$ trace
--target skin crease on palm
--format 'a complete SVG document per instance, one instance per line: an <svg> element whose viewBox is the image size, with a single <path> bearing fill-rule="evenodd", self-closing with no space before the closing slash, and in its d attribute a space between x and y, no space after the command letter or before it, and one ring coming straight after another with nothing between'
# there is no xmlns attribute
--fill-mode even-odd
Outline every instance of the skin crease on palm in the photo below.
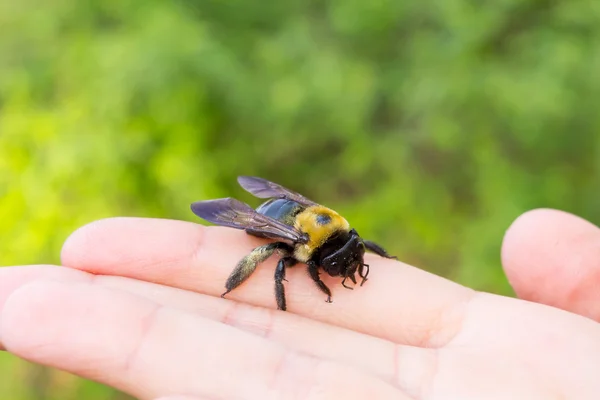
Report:
<svg viewBox="0 0 600 400"><path fill-rule="evenodd" d="M276 311L273 293L274 258L259 267L250 280L221 300L224 282L236 262L260 241L236 230L177 221L125 218L97 221L78 230L66 241L62 255L63 266L43 265L0 268L0 342L5 349L26 360L62 369L115 387L142 399L179 400L210 399L425 399L429 400L512 399L600 399L600 228L568 213L552 210L535 210L517 218L505 235L502 251L503 267L520 300L476 292L407 264L368 255L371 271L367 284L354 290L344 290L337 279L321 275L333 292L333 303L327 304L300 264L288 270L286 288L289 312Z"/></svg>

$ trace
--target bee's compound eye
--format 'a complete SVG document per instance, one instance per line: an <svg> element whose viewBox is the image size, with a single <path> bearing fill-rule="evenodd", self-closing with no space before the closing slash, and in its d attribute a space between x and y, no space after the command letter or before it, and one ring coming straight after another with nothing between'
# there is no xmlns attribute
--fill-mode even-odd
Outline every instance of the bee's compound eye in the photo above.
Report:
<svg viewBox="0 0 600 400"><path fill-rule="evenodd" d="M341 267L338 259L334 256L335 257L329 257L324 260L323 261L322 265L321 265L326 272L331 276L338 276L341 272Z"/></svg>

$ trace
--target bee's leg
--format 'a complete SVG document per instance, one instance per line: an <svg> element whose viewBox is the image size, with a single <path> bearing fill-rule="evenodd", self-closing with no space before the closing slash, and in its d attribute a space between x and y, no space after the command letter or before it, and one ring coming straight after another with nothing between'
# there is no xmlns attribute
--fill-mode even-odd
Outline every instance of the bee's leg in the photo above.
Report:
<svg viewBox="0 0 600 400"><path fill-rule="evenodd" d="M326 302L331 303L331 293L330 289L326 286L322 280L320 280L319 274L318 267L314 261L311 261L307 262L308 267L308 271L310 275L313 280L321 290L322 291L327 295L327 299Z"/></svg>
<svg viewBox="0 0 600 400"><path fill-rule="evenodd" d="M370 269L368 264L360 264L358 269L359 275L362 279L361 284L360 283L361 287L367 279L368 274ZM364 273L364 269L366 266L366 273Z"/></svg>
<svg viewBox="0 0 600 400"><path fill-rule="evenodd" d="M239 262L227 280L225 286L227 290L220 296L223 297L241 284L253 273L257 266L259 264L263 262L271 256L275 251L279 250L288 253L292 250L291 246L282 242L276 242L260 246L256 248Z"/></svg>
<svg viewBox="0 0 600 400"><path fill-rule="evenodd" d="M275 290L277 305L279 310L286 311L286 305L284 285L283 285L282 281L287 281L285 278L286 268L295 265L298 261L292 257L286 256L280 259L275 270Z"/></svg>
<svg viewBox="0 0 600 400"><path fill-rule="evenodd" d="M349 277L354 284L356 284L357 283L355 277L354 272L353 274L349 276Z"/></svg>
<svg viewBox="0 0 600 400"><path fill-rule="evenodd" d="M285 277L286 272L288 268L295 266L298 262L296 259L291 256L292 253L293 255L293 250L289 250L291 251L287 254L290 254L289 258L288 256L284 257L287 259L285 263L282 280L286 282L289 282ZM280 267L279 263L278 265L278 269ZM277 274L277 269L276 272Z"/></svg>
<svg viewBox="0 0 600 400"><path fill-rule="evenodd" d="M356 268L354 268L350 271L347 272L349 272L348 275L346 275L342 281L342 285L346 288L352 290L353 290L353 287L347 286L345 283L346 279L350 279L355 285L357 283L355 278Z"/></svg>
<svg viewBox="0 0 600 400"><path fill-rule="evenodd" d="M348 277L344 277L344 279L342 281L342 285L347 289L353 290L353 287L347 286L345 283L346 279L350 278L351 280L355 277L351 276L346 276Z"/></svg>
<svg viewBox="0 0 600 400"><path fill-rule="evenodd" d="M397 259L397 258L398 257L389 255L382 247L371 241L367 240L363 240L364 246L365 244L366 249L384 258Z"/></svg>

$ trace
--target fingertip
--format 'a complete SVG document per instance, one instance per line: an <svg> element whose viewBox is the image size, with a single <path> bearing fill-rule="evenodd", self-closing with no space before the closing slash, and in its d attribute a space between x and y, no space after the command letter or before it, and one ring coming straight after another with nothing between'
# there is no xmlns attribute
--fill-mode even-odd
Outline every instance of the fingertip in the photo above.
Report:
<svg viewBox="0 0 600 400"><path fill-rule="evenodd" d="M541 208L525 212L514 221L505 233L502 245L501 254L504 268L508 275L531 267L537 270L542 267L537 263L541 256L546 256L563 244L591 237L595 237L598 233L598 227L588 221L570 213L564 211L546 208Z"/></svg>
<svg viewBox="0 0 600 400"><path fill-rule="evenodd" d="M600 283L600 229L589 221L564 211L549 209L536 209L525 213L516 219L506 232L502 247L502 262L509 281L519 297L527 300L539 302L600 319L600 307L595 305L600 298L597 288Z"/></svg>
<svg viewBox="0 0 600 400"><path fill-rule="evenodd" d="M514 271L522 268L530 254L528 250L531 243L535 242L540 233L540 226L547 225L547 221L557 217L560 218L561 211L543 208L528 211L520 215L509 227L505 233L502 244L501 251L501 255L503 266L510 280Z"/></svg>
<svg viewBox="0 0 600 400"><path fill-rule="evenodd" d="M52 265L29 265L27 266L9 266L0 268L0 310L2 310L6 301L16 290L30 283L40 280L47 280L69 282L89 282L90 276L83 272Z"/></svg>
<svg viewBox="0 0 600 400"><path fill-rule="evenodd" d="M47 281L34 281L23 285L13 291L6 300L0 316L0 334L4 347L17 355L26 354L33 348L43 360L44 343L52 342L53 330L48 328L48 317L60 302L61 296L61 288L66 287L63 283Z"/></svg>
<svg viewBox="0 0 600 400"><path fill-rule="evenodd" d="M60 256L62 264L71 267L75 267L84 262L91 248L97 247L103 245L96 240L103 239L105 230L112 225L127 224L126 218L118 217L114 217L91 222L80 227L70 234L65 241L62 247Z"/></svg>
<svg viewBox="0 0 600 400"><path fill-rule="evenodd" d="M114 386L120 384L124 374L116 374L109 379L107 371L115 371L127 365L123 358L123 354L130 354L140 341L142 334L147 328L147 316L153 315L158 308L156 304L133 294L114 289L99 287L89 282L64 282L40 280L21 286L8 298L0 315L0 337L6 349L21 358L40 364L62 369L95 380L99 379Z"/></svg>
<svg viewBox="0 0 600 400"><path fill-rule="evenodd" d="M64 243L61 253L62 264L68 267L85 270L92 273L111 274L124 270L132 263L136 264L145 263L150 265L158 260L168 258L170 254L176 254L189 255L194 249L202 232L202 226L188 222L172 220L128 217L114 217L93 222L83 226L72 233Z"/></svg>

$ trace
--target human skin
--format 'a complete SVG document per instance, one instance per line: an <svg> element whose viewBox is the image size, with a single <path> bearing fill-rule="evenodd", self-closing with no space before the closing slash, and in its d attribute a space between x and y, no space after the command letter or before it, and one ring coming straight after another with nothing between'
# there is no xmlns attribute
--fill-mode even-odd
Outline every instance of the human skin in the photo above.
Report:
<svg viewBox="0 0 600 400"><path fill-rule="evenodd" d="M273 293L274 258L258 268L249 281L223 299L219 297L232 266L262 240L231 229L198 225L179 221L126 218L102 220L79 229L64 243L61 266L43 265L0 268L0 342L7 351L33 362L58 368L118 388L140 399L183 400L206 399L461 399L600 399L600 229L579 218L556 210L535 210L520 217L505 234L502 252L503 267L517 294L527 301L478 292L400 262L368 255L371 272L364 286L346 291L335 278L321 277L333 290L333 303L328 303L300 265L288 270L286 288L289 312L276 311Z"/></svg>

